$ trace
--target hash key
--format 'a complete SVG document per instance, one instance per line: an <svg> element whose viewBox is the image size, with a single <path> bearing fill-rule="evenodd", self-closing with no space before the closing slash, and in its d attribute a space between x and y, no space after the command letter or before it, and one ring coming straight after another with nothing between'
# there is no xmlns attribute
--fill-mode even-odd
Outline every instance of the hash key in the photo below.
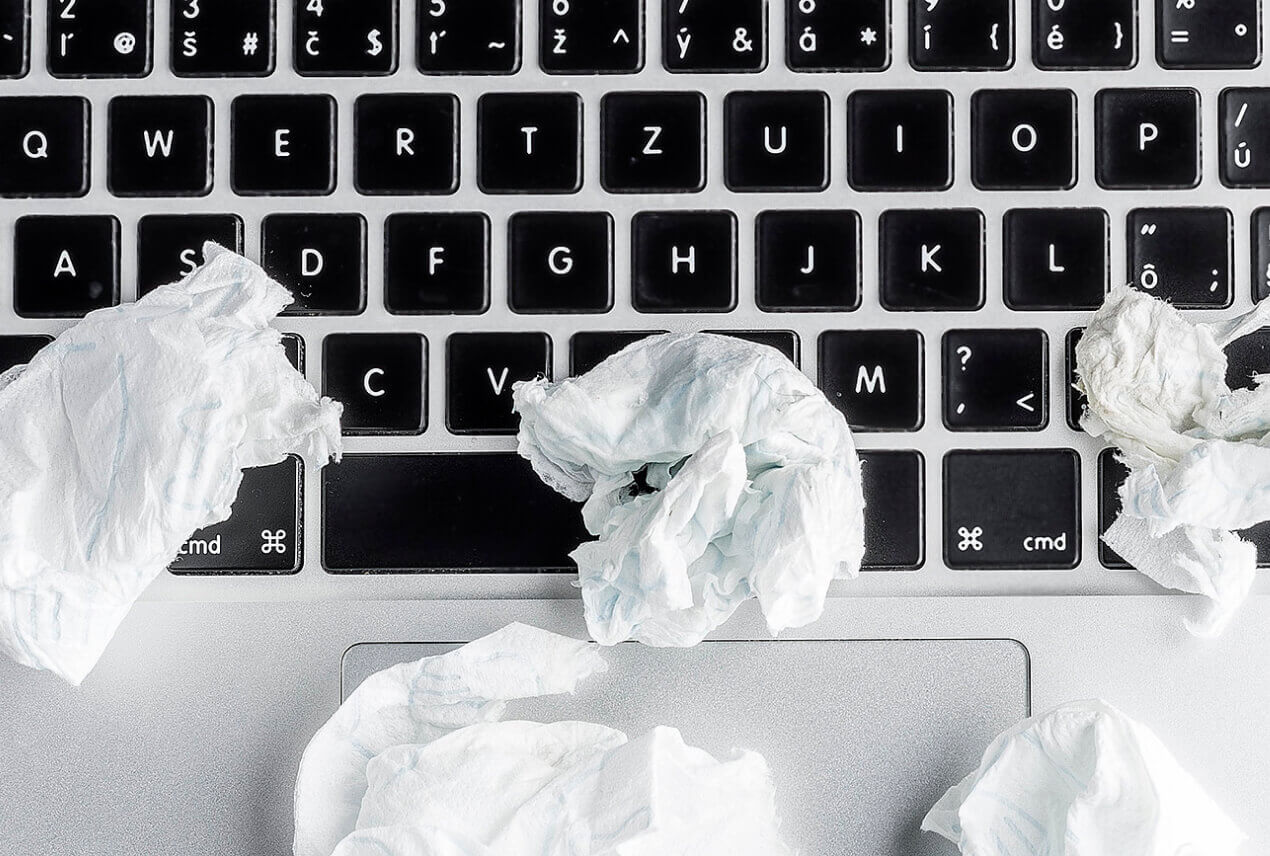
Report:
<svg viewBox="0 0 1270 856"><path fill-rule="evenodd" d="M830 402L843 412L852 428L859 431L916 431L924 424L923 363L924 340L921 333L914 330L864 330L832 331L821 333L819 344L819 385Z"/></svg>
<svg viewBox="0 0 1270 856"><path fill-rule="evenodd" d="M1129 280L1135 287L1168 301L1180 308L1222 308L1230 306L1233 299L1232 272L1232 216L1225 208L1158 208L1132 210L1127 217Z"/></svg>
<svg viewBox="0 0 1270 856"><path fill-rule="evenodd" d="M514 383L551 376L552 350L550 337L544 333L455 333L447 341L446 392L447 397L446 418L448 429L455 434L515 435L519 425L519 417L513 412L512 395Z"/></svg>
<svg viewBox="0 0 1270 856"><path fill-rule="evenodd" d="M294 62L297 72L302 75L387 75L395 71L397 64L397 0L295 0L294 48Z"/></svg>
<svg viewBox="0 0 1270 856"><path fill-rule="evenodd" d="M275 0L171 0L171 60L173 73L180 77L265 76L273 71L275 63Z"/></svg>
<svg viewBox="0 0 1270 856"><path fill-rule="evenodd" d="M987 430L1041 430L1048 422L1048 339L1044 330L954 330L945 334L943 340L944 422L951 431Z"/></svg>
<svg viewBox="0 0 1270 856"><path fill-rule="evenodd" d="M342 430L345 435L419 435L426 427L427 343L421 335L410 333L388 334L331 334L323 342L323 393L343 403Z"/></svg>
<svg viewBox="0 0 1270 856"><path fill-rule="evenodd" d="M417 0L417 38L416 57L419 70L426 74L513 74L520 68L522 0Z"/></svg>
<svg viewBox="0 0 1270 856"><path fill-rule="evenodd" d="M48 69L53 77L143 77L151 71L153 0L48 0Z"/></svg>

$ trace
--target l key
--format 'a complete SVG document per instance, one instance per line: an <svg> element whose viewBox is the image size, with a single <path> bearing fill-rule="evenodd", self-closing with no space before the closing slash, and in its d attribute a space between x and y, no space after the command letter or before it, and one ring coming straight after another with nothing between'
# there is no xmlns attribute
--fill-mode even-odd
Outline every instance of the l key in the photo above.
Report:
<svg viewBox="0 0 1270 856"><path fill-rule="evenodd" d="M515 434L520 421L512 409L512 393L515 382L551 376L552 352L550 337L544 333L455 333L447 341L446 387L447 391L446 422L451 432L457 434Z"/></svg>

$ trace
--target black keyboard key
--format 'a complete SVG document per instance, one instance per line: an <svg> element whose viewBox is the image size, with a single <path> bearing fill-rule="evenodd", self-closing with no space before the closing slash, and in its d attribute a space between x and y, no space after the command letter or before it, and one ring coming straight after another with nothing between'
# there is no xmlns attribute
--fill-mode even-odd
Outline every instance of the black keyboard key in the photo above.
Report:
<svg viewBox="0 0 1270 856"><path fill-rule="evenodd" d="M951 94L941 90L907 90L903 91L855 91L848 98L848 178L853 189L865 191L942 190L951 186L953 163L952 115L953 103Z"/></svg>
<svg viewBox="0 0 1270 856"><path fill-rule="evenodd" d="M1103 209L1067 209L1040 208L1009 210L1004 216L1004 299L1007 306L1017 310L1051 310L1096 309L1102 304L1109 284L1109 217Z"/></svg>
<svg viewBox="0 0 1270 856"><path fill-rule="evenodd" d="M28 364L37 353L53 341L53 337L48 335L2 335L0 339L0 374L14 367Z"/></svg>
<svg viewBox="0 0 1270 856"><path fill-rule="evenodd" d="M732 191L823 191L828 184L829 112L828 96L822 92L733 92L725 98L725 182Z"/></svg>
<svg viewBox="0 0 1270 856"><path fill-rule="evenodd" d="M1219 112L1220 144L1220 175L1223 184L1229 187L1262 188L1270 187L1270 88L1228 88L1221 93Z"/></svg>
<svg viewBox="0 0 1270 856"><path fill-rule="evenodd" d="M242 95L232 101L232 183L234 191L241 195L327 195L335 188L335 146L336 108L334 99L326 95Z"/></svg>
<svg viewBox="0 0 1270 856"><path fill-rule="evenodd" d="M1080 462L1078 454L1070 448L998 451L951 451L944 457L944 557L948 568L970 570L1020 569L1063 570L1077 567L1081 557Z"/></svg>
<svg viewBox="0 0 1270 856"><path fill-rule="evenodd" d="M519 70L521 58L521 0L485 0L479 3L462 0L417 0L418 20L416 58L419 69L426 74L512 74Z"/></svg>
<svg viewBox="0 0 1270 856"><path fill-rule="evenodd" d="M1077 374L1076 348L1084 332L1084 328L1077 328L1069 331L1066 337L1065 360L1065 376L1067 383L1065 393L1067 425L1074 431L1082 431L1080 422L1088 403L1087 397L1076 388Z"/></svg>
<svg viewBox="0 0 1270 856"><path fill-rule="evenodd" d="M880 217L881 245L881 304L889 310L975 310L984 306L984 217L980 211L968 209L886 211Z"/></svg>
<svg viewBox="0 0 1270 856"><path fill-rule="evenodd" d="M240 254L243 250L243 221L239 216L231 214L187 214L183 215L146 215L139 220L137 228L137 241L138 298L163 285L178 282L204 263L202 248L205 241L211 241Z"/></svg>
<svg viewBox="0 0 1270 856"><path fill-rule="evenodd" d="M1051 70L1096 69L1125 69L1133 67L1137 61L1137 0L1032 0L1033 14L1033 56L1037 68Z"/></svg>
<svg viewBox="0 0 1270 856"><path fill-rule="evenodd" d="M383 94L357 97L354 110L355 160L354 184L361 194L453 194L459 186L459 102L455 96L438 94Z"/></svg>
<svg viewBox="0 0 1270 856"><path fill-rule="evenodd" d="M1132 210L1127 217L1128 279L1135 287L1167 300L1180 308L1222 308L1230 306L1233 300L1232 232L1233 224L1230 212L1223 208L1156 208Z"/></svg>
<svg viewBox="0 0 1270 856"><path fill-rule="evenodd" d="M114 216L53 216L37 215L17 218L14 231L14 303L16 314L25 317L80 317L91 311L119 304L120 256L120 223Z"/></svg>
<svg viewBox="0 0 1270 856"><path fill-rule="evenodd" d="M808 2L804 0L786 0L787 35L786 40L787 63L794 71L882 71L890 65L890 5L888 0L860 0L856 2Z"/></svg>
<svg viewBox="0 0 1270 856"><path fill-rule="evenodd" d="M303 339L299 334L286 333L282 335L281 340L287 359L302 376L305 372L305 344Z"/></svg>
<svg viewBox="0 0 1270 856"><path fill-rule="evenodd" d="M17 78L25 76L29 70L30 12L30 0L0 0L0 78Z"/></svg>
<svg viewBox="0 0 1270 856"><path fill-rule="evenodd" d="M570 353L569 370L570 376L579 376L590 371L606 359L634 343L666 331L598 331L575 333L570 340Z"/></svg>
<svg viewBox="0 0 1270 856"><path fill-rule="evenodd" d="M925 510L924 457L918 451L860 451L865 502L865 552L863 566L864 570L917 570L923 566L925 558Z"/></svg>
<svg viewBox="0 0 1270 856"><path fill-rule="evenodd" d="M357 314L365 309L367 274L367 224L361 214L276 214L265 217L262 226L262 267L275 279L291 291L295 301L282 313L286 315Z"/></svg>
<svg viewBox="0 0 1270 856"><path fill-rule="evenodd" d="M603 313L613 308L613 247L614 227L612 215L606 213L569 212L565 213L518 213L509 219L509 305L515 313Z"/></svg>
<svg viewBox="0 0 1270 856"><path fill-rule="evenodd" d="M605 94L601 108L601 183L608 192L692 192L701 190L705 184L705 142L706 104L704 96L699 93L630 92Z"/></svg>
<svg viewBox="0 0 1270 856"><path fill-rule="evenodd" d="M339 466L322 470L323 505L323 568L332 573L435 571L576 571L568 553L591 537L584 528L578 506L545 485L522 459L513 453L469 454L347 455Z"/></svg>
<svg viewBox="0 0 1270 856"><path fill-rule="evenodd" d="M1251 218L1252 269L1251 273L1252 293L1254 302L1260 302L1270 295L1270 208L1263 207L1255 210Z"/></svg>
<svg viewBox="0 0 1270 856"><path fill-rule="evenodd" d="M1176 69L1250 68L1259 65L1261 50L1260 0L1156 0L1157 59L1162 67Z"/></svg>
<svg viewBox="0 0 1270 856"><path fill-rule="evenodd" d="M764 211L757 217L757 304L763 311L854 311L861 304L861 220L856 211L834 211Z"/></svg>
<svg viewBox="0 0 1270 856"><path fill-rule="evenodd" d="M49 72L56 77L142 77L150 72L152 60L152 0L48 0L47 52Z"/></svg>
<svg viewBox="0 0 1270 856"><path fill-rule="evenodd" d="M185 77L264 76L273 72L275 63L275 0L171 0L171 62L174 75Z"/></svg>
<svg viewBox="0 0 1270 856"><path fill-rule="evenodd" d="M980 90L972 97L972 177L976 186L983 189L1070 189L1076 183L1076 96L1072 91L1063 89L1015 90Z"/></svg>
<svg viewBox="0 0 1270 856"><path fill-rule="evenodd" d="M1225 381L1232 389L1252 389L1256 384L1256 378L1261 375L1270 374L1270 328L1262 328L1227 345L1225 351L1228 363Z"/></svg>
<svg viewBox="0 0 1270 856"><path fill-rule="evenodd" d="M971 3L943 2L939 0L908 0L910 12L910 61L914 68L925 71L996 70L1008 69L1013 63L1013 0L977 0Z"/></svg>
<svg viewBox="0 0 1270 856"><path fill-rule="evenodd" d="M446 426L455 434L515 435L520 421L512 407L512 391L516 382L551 376L552 346L550 337L544 333L455 333L447 339L446 396Z"/></svg>
<svg viewBox="0 0 1270 856"><path fill-rule="evenodd" d="M1200 181L1200 159L1199 92L1188 88L1166 89L1104 89L1096 95L1096 175L1099 186L1111 189L1191 188Z"/></svg>
<svg viewBox="0 0 1270 856"><path fill-rule="evenodd" d="M229 519L196 532L181 545L178 557L170 567L171 573L183 575L230 574L285 574L298 572L302 563L302 464L298 458L289 457L278 464L245 470Z"/></svg>
<svg viewBox="0 0 1270 856"><path fill-rule="evenodd" d="M575 193L582 186L582 102L578 95L572 93L484 94L478 102L478 185L486 193Z"/></svg>
<svg viewBox="0 0 1270 856"><path fill-rule="evenodd" d="M643 212L634 216L632 230L632 303L638 312L728 312L735 308L737 299L737 219L731 212L705 211L701 212Z"/></svg>
<svg viewBox="0 0 1270 856"><path fill-rule="evenodd" d="M109 108L108 185L115 196L203 196L212 190L212 162L213 106L210 98L200 95L186 96L137 96L112 98Z"/></svg>
<svg viewBox="0 0 1270 856"><path fill-rule="evenodd" d="M334 0L293 0L295 9L293 54L296 71L302 75L387 75L395 71L397 64L397 0L359 0L355 4Z"/></svg>
<svg viewBox="0 0 1270 856"><path fill-rule="evenodd" d="M953 431L1042 430L1048 423L1048 336L1041 330L953 330L943 336L944 425Z"/></svg>
<svg viewBox="0 0 1270 856"><path fill-rule="evenodd" d="M490 299L490 225L488 217L481 213L459 213L429 214L399 213L390 215L386 220L385 303L389 312L396 314L479 314L488 310Z"/></svg>
<svg viewBox="0 0 1270 856"><path fill-rule="evenodd" d="M829 401L844 413L854 431L917 431L924 423L923 335L915 330L824 331L819 338L819 385Z"/></svg>
<svg viewBox="0 0 1270 856"><path fill-rule="evenodd" d="M796 367L800 365L800 341L796 332L788 330L769 330L715 330L705 331L718 335L722 335L773 348L781 352Z"/></svg>
<svg viewBox="0 0 1270 856"><path fill-rule="evenodd" d="M766 66L766 0L662 0L663 30L663 59L665 67L672 72L759 72Z"/></svg>
<svg viewBox="0 0 1270 856"><path fill-rule="evenodd" d="M89 149L90 107L87 99L78 96L0 97L0 197L75 196L85 196L89 187Z"/></svg>
<svg viewBox="0 0 1270 856"><path fill-rule="evenodd" d="M422 336L414 333L366 334L330 334L323 341L323 393L343 403L342 432L346 435L419 435L427 427L427 343Z"/></svg>
<svg viewBox="0 0 1270 856"><path fill-rule="evenodd" d="M545 72L565 74L588 73L633 73L642 69L644 62L643 0L546 0L540 3L540 64Z"/></svg>

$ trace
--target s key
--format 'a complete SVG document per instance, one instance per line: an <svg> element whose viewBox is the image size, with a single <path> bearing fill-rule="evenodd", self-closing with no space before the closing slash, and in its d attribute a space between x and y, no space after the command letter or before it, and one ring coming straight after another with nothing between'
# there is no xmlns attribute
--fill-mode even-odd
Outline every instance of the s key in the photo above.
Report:
<svg viewBox="0 0 1270 856"><path fill-rule="evenodd" d="M137 228L137 242L138 298L163 285L177 282L203 264L202 250L204 242L212 241L240 254L243 250L243 221L237 214L178 214L174 215L146 215L139 220Z"/></svg>
<svg viewBox="0 0 1270 856"><path fill-rule="evenodd" d="M87 193L89 186L89 148L90 108L88 100L79 96L39 97L0 97L0 197L28 197L47 196L78 197Z"/></svg>
<svg viewBox="0 0 1270 856"><path fill-rule="evenodd" d="M520 419L512 410L512 389L516 382L551 376L552 348L550 337L544 333L455 333L447 341L446 392L447 397L446 420L449 430L456 434L515 435Z"/></svg>
<svg viewBox="0 0 1270 856"><path fill-rule="evenodd" d="M342 431L346 435L375 435L382 434L419 435L427 426L426 389L427 342L421 335L410 333L389 334L334 334L327 336L323 343L323 393L343 403Z"/></svg>

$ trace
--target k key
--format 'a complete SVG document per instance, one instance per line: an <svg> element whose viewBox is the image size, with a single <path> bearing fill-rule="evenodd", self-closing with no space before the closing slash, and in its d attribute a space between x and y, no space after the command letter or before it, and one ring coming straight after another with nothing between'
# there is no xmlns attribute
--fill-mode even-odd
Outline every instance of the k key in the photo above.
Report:
<svg viewBox="0 0 1270 856"><path fill-rule="evenodd" d="M385 434L416 435L422 433L427 424L426 393L427 344L421 335L410 333L388 334L334 334L326 337L323 344L323 393L343 403L342 430L345 435L374 435Z"/></svg>
<svg viewBox="0 0 1270 856"><path fill-rule="evenodd" d="M567 212L532 212L513 215L509 222L509 304L515 313L606 313L613 305L613 217L607 213Z"/></svg>
<svg viewBox="0 0 1270 856"><path fill-rule="evenodd" d="M1040 430L1048 424L1048 338L1043 330L954 330L945 334L943 340L944 424L952 431L1023 430Z"/></svg>
<svg viewBox="0 0 1270 856"><path fill-rule="evenodd" d="M78 197L87 193L89 186L89 147L90 107L87 99L76 96L38 97L22 96L18 97L0 97L0 197L28 197L47 196Z"/></svg>
<svg viewBox="0 0 1270 856"><path fill-rule="evenodd" d="M851 2L821 2L809 3L804 0L786 0L787 35L786 42L787 63L794 71L880 71L888 67L890 62L890 0L855 0Z"/></svg>
<svg viewBox="0 0 1270 856"><path fill-rule="evenodd" d="M706 105L704 96L696 92L671 93L663 92L623 92L604 95L601 107L601 182L608 192L690 192L702 190L705 183L705 139Z"/></svg>
<svg viewBox="0 0 1270 856"><path fill-rule="evenodd" d="M941 90L861 91L852 92L848 99L848 178L853 189L865 191L942 190L951 186L953 149L952 128L953 101L950 93Z"/></svg>
<svg viewBox="0 0 1270 856"><path fill-rule="evenodd" d="M880 217L881 245L881 303L888 310L974 310L984 306L984 218L980 211L972 209L887 211Z"/></svg>
<svg viewBox="0 0 1270 856"><path fill-rule="evenodd" d="M1033 16L1033 53L1036 67L1049 70L1092 69L1130 69L1137 61L1137 0L1067 0L1057 3L1052 0L1032 0Z"/></svg>
<svg viewBox="0 0 1270 856"><path fill-rule="evenodd" d="M160 286L178 282L203 264L202 250L204 242L211 241L238 253L243 252L243 222L239 216L231 214L186 214L182 215L148 215L141 218L137 226L138 243L138 298Z"/></svg>
<svg viewBox="0 0 1270 856"><path fill-rule="evenodd" d="M848 331L825 331L819 339L819 385L830 402L841 410L855 431L917 431L924 423L924 380L923 361L924 341L921 333L914 330L852 330Z"/></svg>
<svg viewBox="0 0 1270 856"><path fill-rule="evenodd" d="M446 420L449 430L456 434L515 435L520 419L512 410L512 393L515 382L551 376L552 350L550 337L544 333L455 333L447 341L446 392L447 397Z"/></svg>
<svg viewBox="0 0 1270 856"><path fill-rule="evenodd" d="M1132 210L1127 217L1129 280L1135 287L1168 301L1181 308L1222 308L1230 306L1233 300L1232 239L1232 215L1225 208L1158 208Z"/></svg>
<svg viewBox="0 0 1270 856"><path fill-rule="evenodd" d="M358 314L365 308L366 294L367 225L361 214L276 214L265 217L262 226L262 267L276 280L291 290L295 302L284 310L285 315Z"/></svg>
<svg viewBox="0 0 1270 856"><path fill-rule="evenodd" d="M1261 28L1259 0L1156 0L1157 57L1162 68L1180 69L1249 68L1256 66L1260 60Z"/></svg>
<svg viewBox="0 0 1270 856"><path fill-rule="evenodd" d="M829 103L825 92L738 92L729 94L725 100L725 178L728 188L735 191L821 191L828 185L828 123Z"/></svg>
<svg viewBox="0 0 1270 856"><path fill-rule="evenodd" d="M521 0L484 0L478 3L467 0L417 0L417 37L416 56L419 69L426 74L513 74L519 69L521 61Z"/></svg>
<svg viewBox="0 0 1270 856"><path fill-rule="evenodd" d="M302 75L390 75L397 67L397 0L292 0L295 4L294 54L296 71Z"/></svg>
<svg viewBox="0 0 1270 856"><path fill-rule="evenodd" d="M456 96L441 94L368 94L358 97L354 107L355 139L355 184L359 192L365 194L446 194L456 192L458 184L458 142L459 104Z"/></svg>
<svg viewBox="0 0 1270 856"><path fill-rule="evenodd" d="M970 3L951 0L908 0L910 11L910 62L918 70L1005 70L1013 64L1013 0L974 0Z"/></svg>
<svg viewBox="0 0 1270 856"><path fill-rule="evenodd" d="M232 183L234 191L241 195L326 195L333 191L335 184L335 100L328 95L243 95L235 98L231 105L232 127Z"/></svg>
<svg viewBox="0 0 1270 856"><path fill-rule="evenodd" d="M635 73L643 67L644 37L642 0L544 0L540 5L540 64L545 72L565 74L594 73Z"/></svg>
<svg viewBox="0 0 1270 856"><path fill-rule="evenodd" d="M663 63L670 72L759 72L766 66L766 0L663 0Z"/></svg>
<svg viewBox="0 0 1270 856"><path fill-rule="evenodd" d="M150 72L152 60L152 0L48 0L48 69L54 77L142 77Z"/></svg>
<svg viewBox="0 0 1270 856"><path fill-rule="evenodd" d="M25 317L80 317L91 311L115 305L119 303L120 223L114 216L54 216L37 215L18 218L14 228L14 303L16 314Z"/></svg>
<svg viewBox="0 0 1270 856"><path fill-rule="evenodd" d="M17 78L25 76L29 70L30 8L31 0L0 0L0 78Z"/></svg>
<svg viewBox="0 0 1270 856"><path fill-rule="evenodd" d="M108 184L115 196L199 196L208 194L212 187L212 100L205 95L186 96L141 96L117 97L111 100L109 110Z"/></svg>
<svg viewBox="0 0 1270 856"><path fill-rule="evenodd" d="M732 212L645 212L635 215L633 222L632 303L638 312L729 312L736 306L737 244L737 220Z"/></svg>
<svg viewBox="0 0 1270 856"><path fill-rule="evenodd" d="M860 216L856 211L765 211L757 218L757 303L761 309L771 312L794 311L852 311L859 307L861 299Z"/></svg>
<svg viewBox="0 0 1270 856"><path fill-rule="evenodd" d="M174 74L184 77L263 76L273 72L275 61L275 0L239 0L212 2L205 0L171 0L171 61Z"/></svg>
<svg viewBox="0 0 1270 856"><path fill-rule="evenodd" d="M488 217L481 213L396 213L386 219L385 303L388 311L395 314L478 314L488 310L490 283L490 225Z"/></svg>

